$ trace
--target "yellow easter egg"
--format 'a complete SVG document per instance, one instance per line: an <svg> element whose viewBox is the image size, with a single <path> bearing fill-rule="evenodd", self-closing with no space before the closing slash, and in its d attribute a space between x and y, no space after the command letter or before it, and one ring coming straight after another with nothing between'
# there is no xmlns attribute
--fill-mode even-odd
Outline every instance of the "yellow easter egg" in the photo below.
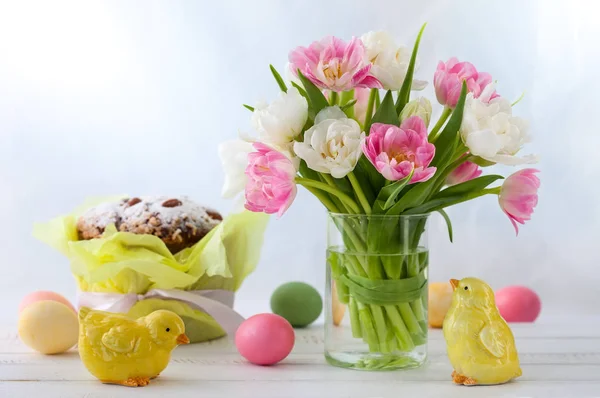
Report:
<svg viewBox="0 0 600 398"><path fill-rule="evenodd" d="M18 333L20 338L24 344L37 351L44 354L54 354L63 352L74 346L77 343L79 326L77 316L72 309L65 305L56 301L46 300L32 303L22 310L20 314L18 326Z"/></svg>
<svg viewBox="0 0 600 398"><path fill-rule="evenodd" d="M428 321L430 326L436 328L441 328L447 312L450 307L452 300L452 292L453 294L452 286L447 282L435 282L429 283L428 298Z"/></svg>

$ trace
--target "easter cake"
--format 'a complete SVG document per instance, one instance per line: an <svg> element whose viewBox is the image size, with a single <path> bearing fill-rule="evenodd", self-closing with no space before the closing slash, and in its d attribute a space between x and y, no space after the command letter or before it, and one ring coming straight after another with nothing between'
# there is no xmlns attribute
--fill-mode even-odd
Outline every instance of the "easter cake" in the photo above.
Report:
<svg viewBox="0 0 600 398"><path fill-rule="evenodd" d="M101 237L106 227L113 223L118 231L139 234L149 234L159 237L173 254L183 249L192 246L201 239L212 229L222 221L222 216L217 211L197 204L186 197L149 196L128 198L113 202L105 202L88 210L77 220L77 231L80 240L88 240Z"/></svg>

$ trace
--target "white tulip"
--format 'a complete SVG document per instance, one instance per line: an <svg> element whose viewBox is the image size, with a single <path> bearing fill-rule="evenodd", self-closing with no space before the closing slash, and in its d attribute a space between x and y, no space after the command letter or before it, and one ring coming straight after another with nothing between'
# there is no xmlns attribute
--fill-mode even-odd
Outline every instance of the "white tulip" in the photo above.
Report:
<svg viewBox="0 0 600 398"><path fill-rule="evenodd" d="M465 105L463 119L460 130L461 137L471 154L492 162L507 165L514 165L535 163L538 158L534 155L528 155L521 157L516 156L526 142L530 141L528 121L512 115L512 108L508 100L502 97L495 98L487 103L477 98L473 98L473 94L468 94Z"/></svg>
<svg viewBox="0 0 600 398"><path fill-rule="evenodd" d="M218 151L225 174L225 181L222 190L222 196L225 198L232 198L244 191L246 185L247 179L245 172L248 162L248 154L254 150L251 143L239 139L222 142L219 146Z"/></svg>
<svg viewBox="0 0 600 398"><path fill-rule="evenodd" d="M263 102L256 105L252 117L252 122L253 126L258 133L258 140L269 145L274 145L284 148L293 142L295 137L301 134L303 128L307 120L308 114L308 105L306 100L298 91L295 87L290 87L287 92L281 92L280 97L271 103L267 104Z"/></svg>
<svg viewBox="0 0 600 398"><path fill-rule="evenodd" d="M371 31L360 37L365 47L366 58L372 65L370 73L380 81L386 90L399 90L403 83L409 66L412 50L405 46L399 46L395 44L394 40L390 34L382 31L375 32ZM411 86L412 90L421 90L426 87L427 82L419 80L414 80ZM418 65L416 63L415 71Z"/></svg>
<svg viewBox="0 0 600 398"><path fill-rule="evenodd" d="M328 107L319 112L315 119L315 125L305 132L303 142L294 142L294 150L298 157L306 161L308 167L316 171L329 174L336 178L343 178L354 169L362 153L360 144L365 135L356 121L347 117L338 107Z"/></svg>

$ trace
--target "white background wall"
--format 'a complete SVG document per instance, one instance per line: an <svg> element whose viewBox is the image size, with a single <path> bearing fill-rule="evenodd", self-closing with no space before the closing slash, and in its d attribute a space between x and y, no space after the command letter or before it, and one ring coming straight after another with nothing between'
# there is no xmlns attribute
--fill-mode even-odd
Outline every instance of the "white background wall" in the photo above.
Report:
<svg viewBox="0 0 600 398"><path fill-rule="evenodd" d="M216 149L219 142L250 128L249 113L240 105L274 97L278 90L268 71L269 62L282 68L291 49L330 34L346 38L376 29L387 29L410 46L422 22L429 22L422 43L420 78L431 80L437 61L455 55L494 75L501 95L516 99L524 89L527 94L516 112L530 119L536 140L526 150L542 155L540 202L532 221L522 228L519 238L491 196L449 210L455 226L455 244L448 243L443 221L434 217L430 227L432 251L431 276L434 281L471 275L486 279L496 288L511 284L526 284L542 295L544 317L580 314L599 314L595 302L584 297L597 293L600 279L598 179L600 174L598 117L599 113L600 27L596 20L600 3L595 1L333 1L80 1L3 1L0 7L0 322L13 322L20 297L35 289L51 289L74 298L74 286L66 261L57 253L31 237L32 224L71 210L88 196L122 193L139 194L187 194L226 213L233 204L220 198L222 175ZM267 300L274 287L289 280L304 280L321 289L324 283L325 214L319 203L303 190L284 218L271 221L259 269L244 283L237 300L246 315L268 309Z"/></svg>

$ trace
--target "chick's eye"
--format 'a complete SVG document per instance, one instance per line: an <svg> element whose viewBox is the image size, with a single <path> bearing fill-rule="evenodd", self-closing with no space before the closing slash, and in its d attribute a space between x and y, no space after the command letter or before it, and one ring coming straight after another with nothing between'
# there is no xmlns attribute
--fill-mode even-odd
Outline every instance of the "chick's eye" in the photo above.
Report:
<svg viewBox="0 0 600 398"><path fill-rule="evenodd" d="M465 285L464 290L468 290L469 289L467 285L466 287Z"/></svg>
<svg viewBox="0 0 600 398"><path fill-rule="evenodd" d="M166 328L166 332L169 332L170 330L170 328Z"/></svg>

